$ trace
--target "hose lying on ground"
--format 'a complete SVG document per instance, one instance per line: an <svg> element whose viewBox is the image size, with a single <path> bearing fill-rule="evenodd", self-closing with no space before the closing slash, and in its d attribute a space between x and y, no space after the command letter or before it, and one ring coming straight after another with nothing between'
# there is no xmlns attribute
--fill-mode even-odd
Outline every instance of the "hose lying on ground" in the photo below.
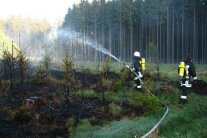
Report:
<svg viewBox="0 0 207 138"><path fill-rule="evenodd" d="M168 113L169 109L167 105L163 104L165 106L166 110L162 117L152 128L152 129L142 136L141 138L146 138L150 136L159 126L165 118ZM123 62L119 60L119 62L125 66L126 66L126 68L130 69L130 67ZM144 87L150 95L154 97L154 96L147 87ZM142 84L143 82L140 78L136 72L132 72L136 75L134 76L138 76L137 77L140 81ZM136 134L135 138L139 137L137 135Z"/></svg>
<svg viewBox="0 0 207 138"><path fill-rule="evenodd" d="M166 109L166 110L162 117L152 128L152 129L142 136L140 137L142 138L146 138L150 136L159 126L163 121L168 113L169 109L167 105L164 105ZM137 136L134 137L137 138Z"/></svg>

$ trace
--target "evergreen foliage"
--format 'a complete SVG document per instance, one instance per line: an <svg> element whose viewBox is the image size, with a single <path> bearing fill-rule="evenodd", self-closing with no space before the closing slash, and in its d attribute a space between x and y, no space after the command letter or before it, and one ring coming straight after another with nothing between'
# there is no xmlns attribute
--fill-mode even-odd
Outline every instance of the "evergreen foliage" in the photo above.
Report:
<svg viewBox="0 0 207 138"><path fill-rule="evenodd" d="M2 52L6 51L10 53L12 53L12 42L11 38L10 38L4 33L0 31L0 59L1 59L4 53ZM13 47L13 55L15 58L18 54L20 50L20 49L14 42Z"/></svg>
<svg viewBox="0 0 207 138"><path fill-rule="evenodd" d="M116 57L120 57L121 60L132 61L132 53L136 50L140 51L143 57L152 62L160 61L162 63L176 63L185 58L187 54L191 53L194 57L194 61L200 63L206 63L207 59L205 55L207 39L207 27L206 22L207 12L207 2L204 0L134 0L112 0L108 1L102 0L101 1L93 0L90 4L89 1L82 1L68 10L62 28L68 28L81 34L85 37L88 37L96 41L113 53ZM89 54L82 52L81 55L93 57L95 61L98 59L103 59L101 55L97 57L97 52L88 52Z"/></svg>
<svg viewBox="0 0 207 138"><path fill-rule="evenodd" d="M74 69L74 64L72 58L69 59L68 52L68 51L66 48L65 56L63 60L64 77L64 84L66 96L66 98L70 99L69 98L69 97L72 93L73 92L79 88L79 84L77 80L76 81L74 71L73 67Z"/></svg>

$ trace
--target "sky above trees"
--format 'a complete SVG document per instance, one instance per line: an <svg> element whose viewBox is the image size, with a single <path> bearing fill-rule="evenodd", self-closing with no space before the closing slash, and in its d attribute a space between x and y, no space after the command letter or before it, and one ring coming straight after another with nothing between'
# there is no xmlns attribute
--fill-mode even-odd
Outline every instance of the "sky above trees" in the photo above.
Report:
<svg viewBox="0 0 207 138"><path fill-rule="evenodd" d="M1 4L0 13L0 18L1 18L5 19L14 15L28 16L32 18L47 18L52 25L58 18L64 18L65 14L66 14L69 7L73 7L71 6L75 3L79 3L81 1L79 0L0 0L0 6Z"/></svg>

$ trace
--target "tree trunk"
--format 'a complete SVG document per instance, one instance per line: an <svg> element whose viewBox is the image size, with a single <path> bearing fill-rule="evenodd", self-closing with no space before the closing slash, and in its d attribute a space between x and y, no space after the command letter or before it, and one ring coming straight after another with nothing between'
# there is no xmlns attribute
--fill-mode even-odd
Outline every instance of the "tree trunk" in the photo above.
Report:
<svg viewBox="0 0 207 138"><path fill-rule="evenodd" d="M184 7L183 0L182 1L182 37L181 35L182 39L182 43L181 54L182 60L184 57Z"/></svg>
<svg viewBox="0 0 207 138"><path fill-rule="evenodd" d="M109 41L109 50L111 54L112 52L112 35L111 24L110 22L109 29L109 39L108 37ZM110 60L111 62L111 58L110 56Z"/></svg>
<svg viewBox="0 0 207 138"><path fill-rule="evenodd" d="M132 4L130 4L130 53L133 53L133 29L132 16L132 6L131 8ZM129 59L130 62L130 54L128 59Z"/></svg>
<svg viewBox="0 0 207 138"><path fill-rule="evenodd" d="M95 11L95 19L94 23L95 21L94 32L94 37L96 44L97 42L97 13L96 12L98 11ZM97 50L95 50L95 54L94 61L96 64L97 60Z"/></svg>
<svg viewBox="0 0 207 138"><path fill-rule="evenodd" d="M193 15L193 56L196 56L196 15L195 4L195 0L194 0L194 4Z"/></svg>
<svg viewBox="0 0 207 138"><path fill-rule="evenodd" d="M166 50L167 54L166 59L167 57L167 63L169 63L169 59L170 55L169 57L171 50L170 52L169 46L170 48L170 28L169 15L169 6L167 3L167 36L166 34L167 38L167 46Z"/></svg>
<svg viewBox="0 0 207 138"><path fill-rule="evenodd" d="M171 63L175 63L175 56L174 52L175 50L175 46L174 41L175 43L175 36L174 38L175 34L174 36L175 30L175 17L174 13L175 15L174 10L174 4L173 7L173 17L172 21L173 19L172 24L172 45L171 43L172 48L171 59Z"/></svg>
<svg viewBox="0 0 207 138"><path fill-rule="evenodd" d="M122 15L121 10L122 12L121 0L120 3L120 5L119 9L120 7L119 11L120 9L119 14L119 40L120 44L119 49L120 53L119 51L119 56L122 57L122 47L123 49L122 44ZM122 59L121 58L121 60L122 60Z"/></svg>
<svg viewBox="0 0 207 138"><path fill-rule="evenodd" d="M159 59L159 53L160 55L159 50L159 20L158 7L157 8L157 15L156 20L157 18L156 25L156 55L157 53L156 58L158 59L156 59L158 63Z"/></svg>

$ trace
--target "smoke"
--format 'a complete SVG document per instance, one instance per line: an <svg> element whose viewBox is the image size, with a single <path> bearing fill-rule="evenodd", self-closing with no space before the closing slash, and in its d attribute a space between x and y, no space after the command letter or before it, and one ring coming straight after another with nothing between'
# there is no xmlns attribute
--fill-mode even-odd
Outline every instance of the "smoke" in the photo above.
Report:
<svg viewBox="0 0 207 138"><path fill-rule="evenodd" d="M57 36L60 40L61 39L67 40L77 38L79 35L79 33L70 31L69 29L59 29L57 32Z"/></svg>
<svg viewBox="0 0 207 138"><path fill-rule="evenodd" d="M25 48L23 49L26 49L26 54L31 60L36 61L40 61L47 55L51 56L50 57L52 62L60 62L63 58L65 54L65 50L67 49L70 57L72 57L75 61L79 60L80 61L92 61L94 60L99 61L103 60L103 56L101 55L107 55L117 61L119 61L119 59L115 56L108 50L102 45L95 41L89 37L84 36L82 33L73 31L67 28L62 28L60 29L54 28L49 31L45 33L41 33L38 38L37 35L33 35L36 36L30 40L33 42L32 45ZM99 56L95 56L96 51L98 51L104 54L99 54ZM85 53L86 50L89 53Z"/></svg>
<svg viewBox="0 0 207 138"><path fill-rule="evenodd" d="M79 33L80 32L71 31L68 29L61 29L59 30L58 31L57 36L60 41L63 40L61 41L66 41L72 39L76 41L80 44L82 45L80 46L88 46L104 54L109 56L118 61L120 60L115 56L108 50L105 48L104 47L104 46L100 44L88 37L82 38L84 37L83 34Z"/></svg>
<svg viewBox="0 0 207 138"><path fill-rule="evenodd" d="M118 61L120 60L111 53L111 52L106 49L100 44L99 44L96 42L92 40L88 39L85 41L85 44L97 50L98 51L99 51L113 58Z"/></svg>

